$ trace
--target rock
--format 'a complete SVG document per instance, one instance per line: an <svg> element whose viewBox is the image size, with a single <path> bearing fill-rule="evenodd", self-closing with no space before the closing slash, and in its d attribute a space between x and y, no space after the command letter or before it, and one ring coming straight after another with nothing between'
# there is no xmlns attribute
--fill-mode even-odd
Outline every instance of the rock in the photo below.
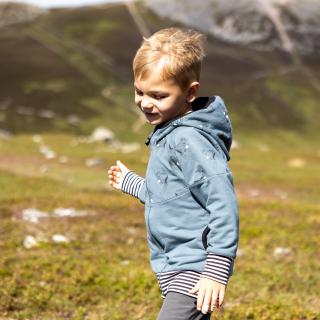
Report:
<svg viewBox="0 0 320 320"><path fill-rule="evenodd" d="M131 262L128 260L123 260L119 263L122 265L127 265Z"/></svg>
<svg viewBox="0 0 320 320"><path fill-rule="evenodd" d="M33 142L40 144L38 143L41 143L43 141L42 138L42 136L37 134L35 134L35 136L34 134L32 138Z"/></svg>
<svg viewBox="0 0 320 320"><path fill-rule="evenodd" d="M221 0L201 0L201 7L197 1L189 0L151 0L145 1L145 5L162 17L173 18L177 21L204 32L224 42L236 43L250 47L256 50L270 51L280 48L291 52L293 49L300 55L312 54L319 55L319 46L320 22L319 16L320 6L320 1L274 0L262 0L258 1L250 0L231 0L227 1Z"/></svg>
<svg viewBox="0 0 320 320"><path fill-rule="evenodd" d="M120 149L122 153L127 153L134 152L140 149L141 147L139 143L122 143Z"/></svg>
<svg viewBox="0 0 320 320"><path fill-rule="evenodd" d="M31 248L39 246L39 244L37 240L32 236L28 235L29 236L26 236L23 242L24 247L27 249L31 249Z"/></svg>
<svg viewBox="0 0 320 320"><path fill-rule="evenodd" d="M55 112L51 110L40 110L38 114L38 116L42 118L51 119L55 117Z"/></svg>
<svg viewBox="0 0 320 320"><path fill-rule="evenodd" d="M48 166L46 165L41 165L39 169L40 172L42 173L46 173L48 170Z"/></svg>
<svg viewBox="0 0 320 320"><path fill-rule="evenodd" d="M12 136L12 134L8 131L0 129L0 139L10 139Z"/></svg>
<svg viewBox="0 0 320 320"><path fill-rule="evenodd" d="M54 208L53 214L54 216L61 217L69 216L70 217L87 216L88 214L88 212L81 210L77 210L74 208L56 208L55 210Z"/></svg>
<svg viewBox="0 0 320 320"><path fill-rule="evenodd" d="M102 96L107 98L111 96L113 88L105 87L107 88L104 88L101 92L101 94Z"/></svg>
<svg viewBox="0 0 320 320"><path fill-rule="evenodd" d="M293 158L288 161L288 166L294 168L301 168L305 166L305 160L301 158Z"/></svg>
<svg viewBox="0 0 320 320"><path fill-rule="evenodd" d="M237 253L237 257L240 257L244 255L244 250L240 248L238 248Z"/></svg>
<svg viewBox="0 0 320 320"><path fill-rule="evenodd" d="M40 15L46 12L46 10L42 8L33 5L20 3L17 1L16 3L12 3L4 1L4 3L0 3L0 27L3 27L14 24L33 20Z"/></svg>
<svg viewBox="0 0 320 320"><path fill-rule="evenodd" d="M69 184L73 184L75 180L75 178L73 177L69 177L66 179L66 183Z"/></svg>
<svg viewBox="0 0 320 320"><path fill-rule="evenodd" d="M66 156L60 156L59 158L59 162L63 164L68 162L69 160L70 159Z"/></svg>
<svg viewBox="0 0 320 320"><path fill-rule="evenodd" d="M73 125L76 125L80 123L80 118L76 115L75 115L71 114L73 115L68 115L67 118L67 122Z"/></svg>
<svg viewBox="0 0 320 320"><path fill-rule="evenodd" d="M56 234L52 236L52 241L56 243L68 243L71 241L65 236L60 234Z"/></svg>
<svg viewBox="0 0 320 320"><path fill-rule="evenodd" d="M280 199L284 200L288 198L288 193L286 191L280 190L275 190L275 195L279 197Z"/></svg>
<svg viewBox="0 0 320 320"><path fill-rule="evenodd" d="M103 161L99 158L90 158L85 161L85 165L88 167L92 167L97 166L103 163Z"/></svg>
<svg viewBox="0 0 320 320"><path fill-rule="evenodd" d="M254 198L260 195L261 192L257 189L252 189L249 191L249 195L253 198Z"/></svg>
<svg viewBox="0 0 320 320"><path fill-rule="evenodd" d="M44 145L40 145L39 149L40 153L44 155L46 159L54 159L56 156L55 152L48 147Z"/></svg>
<svg viewBox="0 0 320 320"><path fill-rule="evenodd" d="M49 216L47 212L41 211L34 208L30 208L22 210L22 219L26 221L34 223L38 223L40 218L45 218Z"/></svg>
<svg viewBox="0 0 320 320"><path fill-rule="evenodd" d="M292 252L290 248L278 247L277 246L274 250L273 255L274 257L279 258L290 255Z"/></svg>
<svg viewBox="0 0 320 320"><path fill-rule="evenodd" d="M104 127L97 127L93 132L89 138L89 141L92 142L105 142L110 141L114 139L114 135L112 131Z"/></svg>
<svg viewBox="0 0 320 320"><path fill-rule="evenodd" d="M263 152L269 152L270 150L269 146L265 144L258 144L258 146L257 146L260 151Z"/></svg>
<svg viewBox="0 0 320 320"><path fill-rule="evenodd" d="M237 301L231 302L233 301L227 301L229 302L225 302L223 305L224 308L233 308L241 305L241 303Z"/></svg>
<svg viewBox="0 0 320 320"><path fill-rule="evenodd" d="M23 115L30 116L34 114L34 109L29 107L21 106L20 106L16 108L16 112L21 115Z"/></svg>

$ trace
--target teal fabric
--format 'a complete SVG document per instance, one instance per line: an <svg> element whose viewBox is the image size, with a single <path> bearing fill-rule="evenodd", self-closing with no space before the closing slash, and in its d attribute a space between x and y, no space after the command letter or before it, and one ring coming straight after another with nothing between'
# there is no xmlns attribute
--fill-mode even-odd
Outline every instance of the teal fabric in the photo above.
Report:
<svg viewBox="0 0 320 320"><path fill-rule="evenodd" d="M233 258L235 258L239 239L239 226L238 203L234 188L233 176L228 164L232 139L232 128L227 109L222 98L218 96L207 98L203 97L196 99L193 103L194 110L169 122L156 126L145 143L150 147L150 156L147 168L145 181L139 193L139 199L145 206L145 219L147 230L147 237L150 250L150 262L153 272L162 272L178 270L193 270L201 272L204 267L208 252ZM230 269L230 277L233 273L233 262Z"/></svg>

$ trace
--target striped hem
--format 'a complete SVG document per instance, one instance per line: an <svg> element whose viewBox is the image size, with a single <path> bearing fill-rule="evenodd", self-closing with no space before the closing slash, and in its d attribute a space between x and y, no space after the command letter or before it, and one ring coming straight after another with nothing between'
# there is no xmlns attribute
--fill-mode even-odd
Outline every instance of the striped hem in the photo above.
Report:
<svg viewBox="0 0 320 320"><path fill-rule="evenodd" d="M233 260L232 258L214 254L209 252L208 254L205 267L202 273L194 270L172 271L156 273L161 292L161 297L164 299L168 292L172 291L184 294L192 297L197 298L197 293L188 293L197 283L201 278L207 278L226 285L228 281L229 277L229 271Z"/></svg>
<svg viewBox="0 0 320 320"><path fill-rule="evenodd" d="M125 193L129 194L137 198L139 198L139 192L142 186L145 181L145 179L140 176L136 174L132 171L131 170L127 172L122 181L121 186L121 190Z"/></svg>
<svg viewBox="0 0 320 320"><path fill-rule="evenodd" d="M196 271L190 270L184 271L174 271L161 273L157 273L157 277L162 294L162 298L165 298L168 292L172 291L184 294L192 297L197 298L197 294L187 292L192 289L200 279L201 273Z"/></svg>
<svg viewBox="0 0 320 320"><path fill-rule="evenodd" d="M227 285L229 278L230 269L233 259L229 257L218 255L212 253L208 253L208 254L205 266L201 276L215 281L221 283L225 285Z"/></svg>

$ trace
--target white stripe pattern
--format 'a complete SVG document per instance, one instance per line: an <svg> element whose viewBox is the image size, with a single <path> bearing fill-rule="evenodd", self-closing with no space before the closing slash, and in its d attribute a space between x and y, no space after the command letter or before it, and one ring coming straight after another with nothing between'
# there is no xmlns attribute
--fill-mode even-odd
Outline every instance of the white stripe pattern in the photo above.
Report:
<svg viewBox="0 0 320 320"><path fill-rule="evenodd" d="M209 253L207 257L206 263L204 269L202 273L202 277L208 278L212 280L216 281L225 285L227 284L229 277L230 267L233 260L232 258L211 253Z"/></svg>
<svg viewBox="0 0 320 320"><path fill-rule="evenodd" d="M191 270L161 272L156 274L162 294L163 299L169 291L179 292L189 296L197 298L197 294L189 293L188 291L193 288L200 279L201 278L207 278L226 285L228 284L230 267L233 260L232 258L215 254L210 252L209 251L203 273ZM126 193L138 198L139 192L145 180L145 179L136 174L130 170L125 176L121 185L121 190Z"/></svg>
<svg viewBox="0 0 320 320"><path fill-rule="evenodd" d="M143 184L144 182L145 184L145 179L140 176L136 174L132 171L130 170L125 175L121 184L121 190L125 193L127 193L137 198L138 198L139 194L139 192Z"/></svg>
<svg viewBox="0 0 320 320"><path fill-rule="evenodd" d="M188 291L193 288L200 279L201 278L208 278L217 282L227 285L229 278L229 272L232 260L232 258L226 257L220 255L216 255L212 253L208 253L208 254L204 270L202 273L193 270L173 271L158 273L156 274L162 294L162 298L165 298L166 294L170 291L178 292L192 297L197 298L197 293L189 293Z"/></svg>

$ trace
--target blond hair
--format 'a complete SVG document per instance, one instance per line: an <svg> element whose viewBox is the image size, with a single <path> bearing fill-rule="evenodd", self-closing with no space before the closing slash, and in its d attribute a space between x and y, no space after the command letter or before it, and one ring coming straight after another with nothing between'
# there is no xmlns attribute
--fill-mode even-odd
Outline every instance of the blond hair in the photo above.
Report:
<svg viewBox="0 0 320 320"><path fill-rule="evenodd" d="M174 80L182 89L186 89L192 81L199 81L202 61L205 56L204 46L206 39L206 35L191 29L184 29L173 27L161 29L148 38L143 37L143 41L133 60L133 70L134 78L144 80L149 78L152 73L156 74L156 78L163 81L170 80Z"/></svg>

